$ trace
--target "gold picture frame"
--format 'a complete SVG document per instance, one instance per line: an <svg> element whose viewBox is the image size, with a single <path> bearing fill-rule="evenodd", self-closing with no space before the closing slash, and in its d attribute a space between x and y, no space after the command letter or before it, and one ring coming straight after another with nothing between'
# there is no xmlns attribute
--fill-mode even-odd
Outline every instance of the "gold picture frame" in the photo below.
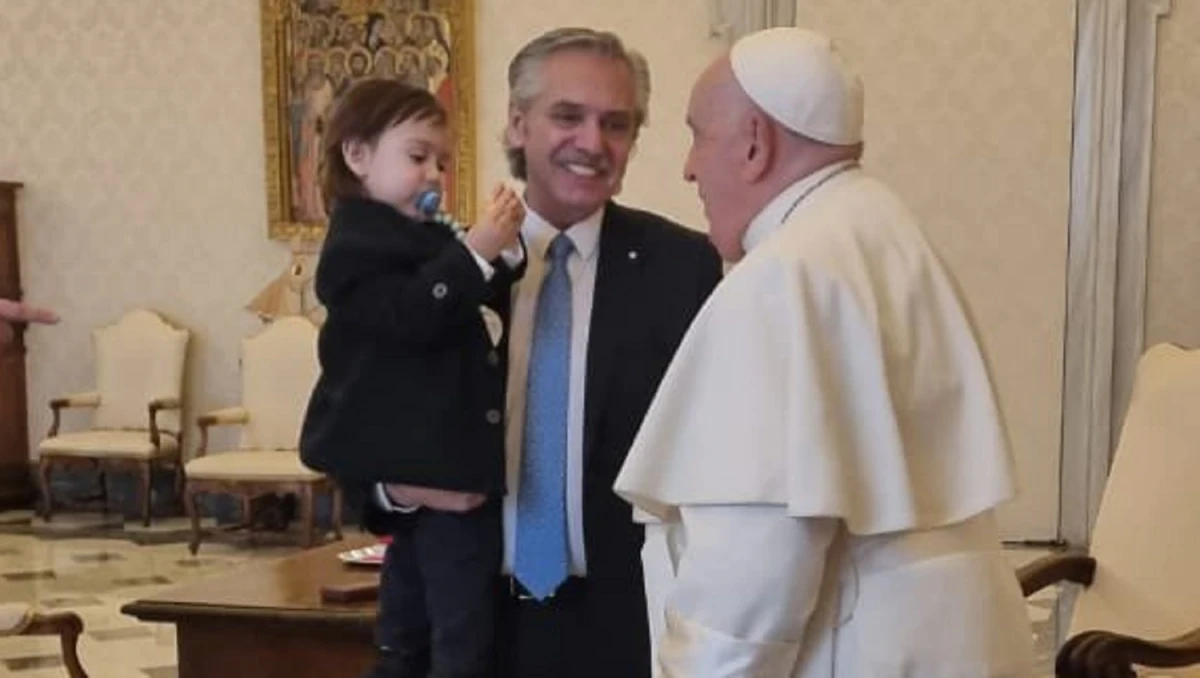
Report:
<svg viewBox="0 0 1200 678"><path fill-rule="evenodd" d="M260 0L261 16L266 181L269 239L281 241L322 239L327 223L319 191L320 128L329 105L357 76L380 75L403 78L432 89L449 111L455 145L453 161L446 177L445 208L458 219L469 224L475 217L475 71L474 0Z"/></svg>

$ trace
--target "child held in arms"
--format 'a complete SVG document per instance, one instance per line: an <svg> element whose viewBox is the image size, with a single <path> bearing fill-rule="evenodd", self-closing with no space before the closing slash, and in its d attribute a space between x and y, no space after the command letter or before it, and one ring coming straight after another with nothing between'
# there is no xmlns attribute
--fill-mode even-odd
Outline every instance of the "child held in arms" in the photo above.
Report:
<svg viewBox="0 0 1200 678"><path fill-rule="evenodd" d="M365 512L389 518L367 528L392 535L382 566L377 640L379 655L372 677L488 675L492 664L494 587L502 556L501 499L504 489L505 336L511 286L525 273L525 255L518 233L524 218L524 204L510 188L498 185L481 222L466 230L437 212L450 146L447 113L431 93L391 79L360 80L335 103L323 137L323 192L332 213L316 276L316 294L328 313L319 338L320 375L309 403L299 445L305 465L332 477L350 492L363 489L369 503L401 510L417 496L421 509L401 513Z"/></svg>

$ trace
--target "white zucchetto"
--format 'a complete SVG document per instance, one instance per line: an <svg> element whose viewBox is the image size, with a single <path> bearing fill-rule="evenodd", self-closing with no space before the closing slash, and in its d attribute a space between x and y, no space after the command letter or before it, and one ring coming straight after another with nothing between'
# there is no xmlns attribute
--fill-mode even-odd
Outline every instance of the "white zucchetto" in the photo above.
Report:
<svg viewBox="0 0 1200 678"><path fill-rule="evenodd" d="M852 145L862 142L864 92L861 80L846 62L830 38L810 30L794 27L777 27L756 32L739 39L732 48L730 57L735 78L753 102L780 124L803 136L833 145Z"/></svg>

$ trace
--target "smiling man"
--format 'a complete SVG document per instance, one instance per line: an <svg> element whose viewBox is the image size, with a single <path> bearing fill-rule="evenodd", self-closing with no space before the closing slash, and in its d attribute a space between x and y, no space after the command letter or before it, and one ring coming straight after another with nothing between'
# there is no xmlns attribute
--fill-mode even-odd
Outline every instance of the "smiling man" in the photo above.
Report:
<svg viewBox="0 0 1200 678"><path fill-rule="evenodd" d="M566 27L543 34L522 48L509 67L510 107L504 142L512 176L525 182L526 220L521 231L529 253L526 275L514 290L511 322L495 360L507 357L507 496L503 506L505 555L501 567L501 675L507 678L644 678L650 676L650 641L640 555L644 532L611 488L652 396L685 330L722 275L719 256L703 235L652 213L619 205L614 200L647 113L650 87L647 65L612 33ZM403 510L454 510L438 497L392 486L385 511L370 510L365 521L372 530L384 531L387 521L404 520Z"/></svg>

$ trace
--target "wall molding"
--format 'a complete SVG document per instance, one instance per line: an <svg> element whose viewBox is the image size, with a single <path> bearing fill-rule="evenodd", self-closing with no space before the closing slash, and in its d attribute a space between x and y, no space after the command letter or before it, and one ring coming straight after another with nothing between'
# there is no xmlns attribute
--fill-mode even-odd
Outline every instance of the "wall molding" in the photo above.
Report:
<svg viewBox="0 0 1200 678"><path fill-rule="evenodd" d="M797 0L706 0L710 26L709 37L719 39L731 44L747 34L768 28L795 25L797 6Z"/></svg>
<svg viewBox="0 0 1200 678"><path fill-rule="evenodd" d="M1059 537L1074 547L1088 544L1143 342L1148 227L1158 21L1170 12L1171 0L1076 0L1076 39L1070 212L1068 230L1067 313L1064 342Z"/></svg>
<svg viewBox="0 0 1200 678"><path fill-rule="evenodd" d="M1117 275L1117 287L1113 382L1113 407L1111 447L1115 449L1131 393L1138 360L1144 351L1149 227L1154 137L1158 29L1160 20L1168 15L1172 7L1172 0L1134 0L1129 7L1125 67L1126 75L1122 148Z"/></svg>

